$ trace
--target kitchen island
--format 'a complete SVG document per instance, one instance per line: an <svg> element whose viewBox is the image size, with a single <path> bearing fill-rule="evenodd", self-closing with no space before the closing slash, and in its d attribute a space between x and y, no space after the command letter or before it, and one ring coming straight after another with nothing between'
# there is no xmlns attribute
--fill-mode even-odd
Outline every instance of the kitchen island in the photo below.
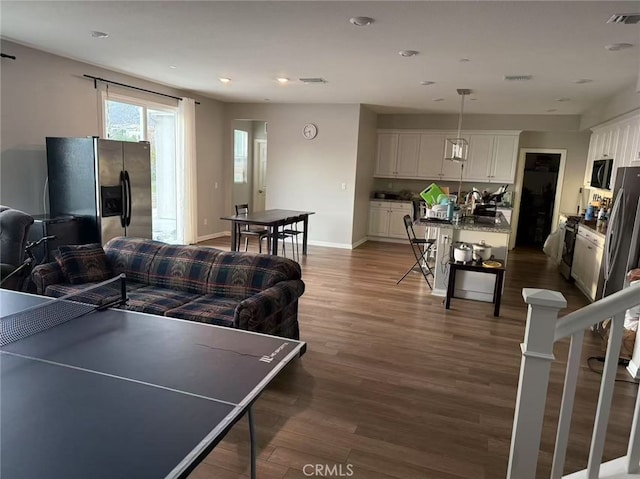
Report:
<svg viewBox="0 0 640 479"><path fill-rule="evenodd" d="M503 263L507 268L507 257L511 227L501 212L495 218L485 217L466 218L459 223L437 222L422 218L415 221L416 226L424 227L426 239L435 239L436 250L435 257L433 294L437 296L446 296L449 273L449 262L451 255L451 249L454 243L459 242L480 244L483 240L491 249L492 256ZM454 297L481 301L492 302L496 279L494 275L469 271L461 271L456 276L456 285Z"/></svg>

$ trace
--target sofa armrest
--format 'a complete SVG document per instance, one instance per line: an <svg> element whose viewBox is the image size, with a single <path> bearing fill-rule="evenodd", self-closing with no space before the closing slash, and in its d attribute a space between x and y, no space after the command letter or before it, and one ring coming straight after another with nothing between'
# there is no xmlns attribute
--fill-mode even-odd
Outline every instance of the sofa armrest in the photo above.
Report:
<svg viewBox="0 0 640 479"><path fill-rule="evenodd" d="M40 295L44 295L47 287L51 285L66 282L61 268L57 262L52 262L39 265L34 268L32 272L32 280L36 286L36 292Z"/></svg>
<svg viewBox="0 0 640 479"><path fill-rule="evenodd" d="M240 302L236 309L234 321L238 328L251 331L274 335L282 335L291 326L295 326L295 333L297 337L297 299L304 293L305 287L303 280L287 280L278 283ZM286 323L295 322L295 325L286 326ZM296 336L291 339L298 339Z"/></svg>

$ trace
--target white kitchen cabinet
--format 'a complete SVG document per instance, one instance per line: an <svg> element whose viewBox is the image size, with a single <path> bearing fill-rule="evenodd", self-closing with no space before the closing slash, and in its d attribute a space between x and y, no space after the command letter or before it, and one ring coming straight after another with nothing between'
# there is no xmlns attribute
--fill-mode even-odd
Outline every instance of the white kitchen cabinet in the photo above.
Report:
<svg viewBox="0 0 640 479"><path fill-rule="evenodd" d="M420 141L418 167L418 178L430 179L441 178L442 174L443 161L445 150L445 142L447 137L445 133L424 133L420 135Z"/></svg>
<svg viewBox="0 0 640 479"><path fill-rule="evenodd" d="M612 189L614 185L617 168L625 166L631 166L640 164L640 113L636 112L606 124L593 128L588 151L584 180L584 185L590 188L591 177L594 161L608 158L613 159L612 173L610 183Z"/></svg>
<svg viewBox="0 0 640 479"><path fill-rule="evenodd" d="M481 135L471 134L469 142L469 150L468 159L464 166L464 173L463 178L466 180L488 182L494 148L494 135Z"/></svg>
<svg viewBox="0 0 640 479"><path fill-rule="evenodd" d="M411 202L370 201L370 206L368 235L374 237L404 239L407 238L403 219L405 215L409 215L413 217L413 206Z"/></svg>
<svg viewBox="0 0 640 479"><path fill-rule="evenodd" d="M380 133L378 136L378 149L375 176L383 177L404 178L416 178L418 170L418 156L420 144L420 134L414 133Z"/></svg>
<svg viewBox="0 0 640 479"><path fill-rule="evenodd" d="M514 183L516 170L519 136L515 135L485 134L471 134L469 144L469 158L465 166L464 179L470 181L479 181L493 183L505 183L510 184Z"/></svg>
<svg viewBox="0 0 640 479"><path fill-rule="evenodd" d="M378 133L377 150L377 159L375 172L376 176L389 177L393 177L395 173L398 147L398 134L394 133Z"/></svg>
<svg viewBox="0 0 640 479"><path fill-rule="evenodd" d="M571 275L575 280L578 287L591 301L595 301L598 289L598 285L604 250L604 238L590 231L582 226L580 226L576 238Z"/></svg>
<svg viewBox="0 0 640 479"><path fill-rule="evenodd" d="M494 138L494 149L489 178L491 183L495 182L511 184L514 182L517 163L519 137L511 135L496 135Z"/></svg>

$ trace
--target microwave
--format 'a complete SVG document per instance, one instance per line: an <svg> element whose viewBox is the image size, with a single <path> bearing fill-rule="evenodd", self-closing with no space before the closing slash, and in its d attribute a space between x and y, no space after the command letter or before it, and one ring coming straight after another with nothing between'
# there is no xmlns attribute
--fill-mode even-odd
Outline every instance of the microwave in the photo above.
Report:
<svg viewBox="0 0 640 479"><path fill-rule="evenodd" d="M593 188L605 189L607 190L611 189L610 182L613 164L613 159L606 158L606 159L595 160L593 163L590 186Z"/></svg>

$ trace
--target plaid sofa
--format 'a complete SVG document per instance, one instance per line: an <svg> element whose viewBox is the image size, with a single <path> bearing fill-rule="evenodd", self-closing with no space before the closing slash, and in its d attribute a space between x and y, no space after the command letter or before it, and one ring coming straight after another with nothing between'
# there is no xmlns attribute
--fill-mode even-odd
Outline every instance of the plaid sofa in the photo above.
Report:
<svg viewBox="0 0 640 479"><path fill-rule="evenodd" d="M147 239L118 237L111 240L103 246L113 277L123 272L126 276L128 301L124 309L213 324L295 339L299 339L299 329L297 317L298 298L305 292L299 264L283 257L240 252L227 252L208 247L170 245ZM98 304L108 296L99 291L81 293L90 283L77 285L66 282L62 269L56 261L34 267L32 278L39 294L55 297L76 293L81 301Z"/></svg>

